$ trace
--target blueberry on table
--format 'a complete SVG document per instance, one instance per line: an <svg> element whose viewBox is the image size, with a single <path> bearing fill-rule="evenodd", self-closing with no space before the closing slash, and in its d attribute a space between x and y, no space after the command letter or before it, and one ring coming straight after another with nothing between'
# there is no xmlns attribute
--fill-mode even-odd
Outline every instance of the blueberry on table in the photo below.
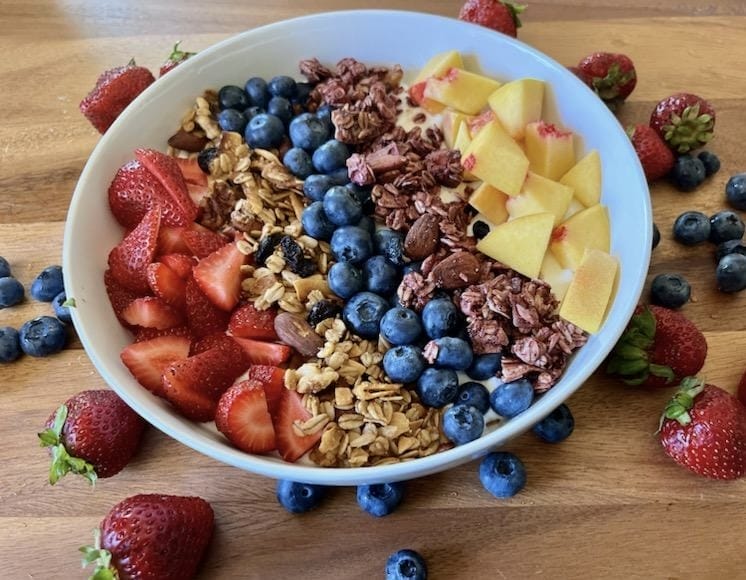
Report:
<svg viewBox="0 0 746 580"><path fill-rule="evenodd" d="M746 256L737 253L733 253L723 257L719 262L716 271L716 277L719 290L726 293L732 293L739 292L746 289Z"/></svg>
<svg viewBox="0 0 746 580"><path fill-rule="evenodd" d="M64 291L59 294L53 299L52 304L56 317L63 322L69 324L72 322L72 319L69 306L65 304L67 300L66 294Z"/></svg>
<svg viewBox="0 0 746 580"><path fill-rule="evenodd" d="M289 136L294 146L303 148L310 153L314 151L327 141L330 137L328 126L323 120L310 113L304 113L295 117L289 124Z"/></svg>
<svg viewBox="0 0 746 580"><path fill-rule="evenodd" d="M24 287L18 280L10 276L0 278L0 309L13 306L21 302L24 297Z"/></svg>
<svg viewBox="0 0 746 580"><path fill-rule="evenodd" d="M489 353L481 355L475 355L472 363L466 371L467 376L475 380L486 380L495 376L502 369L502 355L499 353Z"/></svg>
<svg viewBox="0 0 746 580"><path fill-rule="evenodd" d="M710 236L711 227L710 222L710 218L701 212L695 211L688 211L679 215L674 222L673 229L674 238L681 243L687 245L695 245L707 241Z"/></svg>
<svg viewBox="0 0 746 580"><path fill-rule="evenodd" d="M474 406L461 404L452 406L444 412L442 420L442 429L446 437L456 445L462 445L478 439L482 434L484 430L484 416L482 412Z"/></svg>
<svg viewBox="0 0 746 580"><path fill-rule="evenodd" d="M356 334L365 339L374 339L378 337L381 319L389 308L389 306L385 299L378 295L370 292L360 292L350 298L344 307L343 312L343 319L349 329Z"/></svg>
<svg viewBox="0 0 746 580"><path fill-rule="evenodd" d="M416 390L422 403L431 407L440 408L454 401L458 393L458 377L455 371L448 369L427 368L420 376L417 382Z"/></svg>
<svg viewBox="0 0 746 580"><path fill-rule="evenodd" d="M292 174L300 179L306 179L312 174L313 168L310 157L305 150L297 147L294 147L287 150L282 160L284 165Z"/></svg>
<svg viewBox="0 0 746 580"><path fill-rule="evenodd" d="M409 308L400 307L391 308L384 316L381 322L380 331L381 335L392 345L409 345L415 343L422 333L422 325L418 314ZM381 256L375 257L383 259Z"/></svg>
<svg viewBox="0 0 746 580"><path fill-rule="evenodd" d="M242 112L234 109L224 109L218 114L217 119L219 126L223 131L236 132L242 134L244 133L247 123L247 118Z"/></svg>
<svg viewBox="0 0 746 580"><path fill-rule="evenodd" d="M737 239L735 240L729 240L718 245L715 253L715 257L718 262L727 255L735 253L746 255L746 247L741 239Z"/></svg>
<svg viewBox="0 0 746 580"><path fill-rule="evenodd" d="M449 298L437 298L428 302L423 309L422 314L423 326L427 335L432 339L440 338L453 333L457 330L460 323L459 311Z"/></svg>
<svg viewBox="0 0 746 580"><path fill-rule="evenodd" d="M513 497L525 487L527 477L525 467L518 457L508 452L494 452L488 454L481 462L479 468L479 478L484 488L494 496L501 499Z"/></svg>
<svg viewBox="0 0 746 580"><path fill-rule="evenodd" d="M22 326L19 331L20 344L23 351L30 356L39 357L44 357L61 351L65 346L67 339L65 328L62 322L56 318L48 316L41 316L26 322Z"/></svg>
<svg viewBox="0 0 746 580"><path fill-rule="evenodd" d="M705 150L698 153L697 158L703 163L705 170L705 175L708 177L718 172L721 166L720 159L713 153L709 151Z"/></svg>
<svg viewBox="0 0 746 580"><path fill-rule="evenodd" d="M670 173L670 177L673 183L680 191L687 192L695 190L698 186L702 184L705 178L705 167L701 160L689 154L678 156Z"/></svg>
<svg viewBox="0 0 746 580"><path fill-rule="evenodd" d="M375 253L383 256L393 264L399 266L404 265L404 237L402 233L388 228L381 228L375 232L373 236L374 250Z"/></svg>
<svg viewBox="0 0 746 580"><path fill-rule="evenodd" d="M689 301L691 294L691 288L689 283L683 276L676 274L663 273L656 276L653 280L651 286L651 303L671 309L678 309Z"/></svg>
<svg viewBox="0 0 746 580"><path fill-rule="evenodd" d="M389 349L385 354L383 360L383 367L386 374L392 381L400 383L413 383L418 380L425 369L426 365L426 361L419 347L411 345L402 345Z"/></svg>
<svg viewBox="0 0 746 580"><path fill-rule="evenodd" d="M363 215L361 203L357 199L345 186L332 186L326 193L323 199L324 209L330 221L336 225L341 226L353 225L358 223Z"/></svg>
<svg viewBox="0 0 746 580"><path fill-rule="evenodd" d="M729 210L724 210L713 215L710 219L710 239L713 243L718 244L731 240L743 238L745 226L743 221L738 214Z"/></svg>
<svg viewBox="0 0 746 580"><path fill-rule="evenodd" d="M276 488L276 496L278 501L287 511L297 514L306 512L317 507L324 497L326 492L325 486L290 481L288 480L278 480Z"/></svg>
<svg viewBox="0 0 746 580"><path fill-rule="evenodd" d="M289 99L295 95L296 91L296 81L291 77L283 75L279 75L274 77L267 83L267 87L269 94L275 97L282 97Z"/></svg>
<svg viewBox="0 0 746 580"><path fill-rule="evenodd" d="M318 201L311 204L304 209L301 216L301 220L305 233L318 240L322 240L326 241L330 240L335 230L335 226L329 220L324 211L322 202Z"/></svg>
<svg viewBox="0 0 746 580"><path fill-rule="evenodd" d="M346 161L350 155L347 145L335 139L331 139L319 147L314 151L312 159L315 167L320 173L330 173L336 169L346 168Z"/></svg>
<svg viewBox="0 0 746 580"><path fill-rule="evenodd" d="M490 395L490 406L497 414L505 418L513 418L528 409L533 401L534 391L533 385L530 380L523 378L514 381L500 384L494 389Z"/></svg>
<svg viewBox="0 0 746 580"><path fill-rule="evenodd" d="M400 482L392 482L390 483L363 485L358 486L356 495L358 504L365 512L376 517L382 517L388 515L397 509L403 498L404 490L404 484Z"/></svg>
<svg viewBox="0 0 746 580"><path fill-rule="evenodd" d="M304 182L303 187L304 194L313 201L322 201L326 193L333 185L330 176L323 174L312 174L307 177Z"/></svg>
<svg viewBox="0 0 746 580"><path fill-rule="evenodd" d="M659 244L661 239L660 232L658 227L654 222L653 224L652 246L653 251Z"/></svg>
<svg viewBox="0 0 746 580"><path fill-rule="evenodd" d="M466 340L456 337L441 337L430 342L437 347L437 354L435 360L436 367L457 370L465 370L470 367L473 361L473 352L470 344Z"/></svg>
<svg viewBox="0 0 746 580"><path fill-rule="evenodd" d="M385 580L427 580L428 576L426 563L420 554L413 550L409 549L403 549L394 553L388 558L385 568Z"/></svg>
<svg viewBox="0 0 746 580"><path fill-rule="evenodd" d="M51 302L60 292L64 291L63 275L61 266L57 265L46 267L34 280L30 289L30 293L33 298L40 301Z"/></svg>
<svg viewBox="0 0 746 580"><path fill-rule="evenodd" d="M367 231L355 226L344 226L335 230L331 238L330 246L333 257L337 261L348 261L356 264L360 264L364 262L372 255L373 248L371 234Z"/></svg>
<svg viewBox="0 0 746 580"><path fill-rule="evenodd" d="M283 140L285 133L284 125L281 119L271 114L264 113L254 116L248 123L245 132L245 139L249 146L253 148L268 149L275 148L279 146Z"/></svg>
<svg viewBox="0 0 746 580"><path fill-rule="evenodd" d="M4 257L0 256L0 278L7 277L11 276L11 269L8 261Z"/></svg>
<svg viewBox="0 0 746 580"><path fill-rule="evenodd" d="M475 408L483 414L490 410L489 395L489 391L483 384L476 382L470 381L460 385L456 398L454 402L454 406L467 405Z"/></svg>
<svg viewBox="0 0 746 580"><path fill-rule="evenodd" d="M746 172L738 174L732 176L727 183L725 188L726 198L729 204L736 209L743 211L746 211Z"/></svg>
<svg viewBox="0 0 746 580"><path fill-rule="evenodd" d="M19 358L22 352L21 350L19 338L19 332L15 329L11 327L0 327L0 363L9 363Z"/></svg>
<svg viewBox="0 0 746 580"><path fill-rule="evenodd" d="M558 443L568 438L572 433L574 429L574 418L568 406L563 403L532 428L533 433L543 441L549 443Z"/></svg>
<svg viewBox="0 0 746 580"><path fill-rule="evenodd" d="M330 268L328 274L328 283L331 291L341 298L348 299L363 290L365 285L362 272L358 267L350 262L336 262Z"/></svg>
<svg viewBox="0 0 746 580"><path fill-rule="evenodd" d="M242 88L234 85L225 85L218 90L218 102L220 110L231 109L235 109L242 111L251 105L248 94Z"/></svg>
<svg viewBox="0 0 746 580"><path fill-rule="evenodd" d="M283 97L272 97L267 106L267 113L276 116L282 121L284 125L288 125L291 121L293 117L293 112L292 105L289 100Z"/></svg>
<svg viewBox="0 0 746 580"><path fill-rule="evenodd" d="M382 256L371 256L363 265L363 276L367 290L385 296L389 296L394 294L401 280L401 276L397 268Z"/></svg>
<svg viewBox="0 0 746 580"><path fill-rule="evenodd" d="M266 109L271 96L268 89L267 82L263 79L259 77L251 77L245 84L245 91L248 96L251 105Z"/></svg>

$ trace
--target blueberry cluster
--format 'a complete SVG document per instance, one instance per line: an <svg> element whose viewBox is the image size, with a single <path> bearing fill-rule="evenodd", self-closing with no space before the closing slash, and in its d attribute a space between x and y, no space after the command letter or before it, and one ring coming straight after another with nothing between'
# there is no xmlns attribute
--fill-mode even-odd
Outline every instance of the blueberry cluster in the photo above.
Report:
<svg viewBox="0 0 746 580"><path fill-rule="evenodd" d="M41 316L25 322L18 331L12 327L0 327L0 363L8 363L17 359L24 353L36 357L43 357L60 351L65 346L67 339L65 324L72 322L63 285L61 266L50 266L42 271L34 280L30 288L30 296L36 300L52 303L56 317ZM5 258L0 257L0 309L17 305L24 299L25 293L23 285L12 275L9 263Z"/></svg>
<svg viewBox="0 0 746 580"><path fill-rule="evenodd" d="M709 177L717 172L721 166L720 160L716 155L709 151L702 151L696 156L690 154L686 154L678 156L670 173L670 177L675 187L681 191L686 192L694 191L698 187Z"/></svg>

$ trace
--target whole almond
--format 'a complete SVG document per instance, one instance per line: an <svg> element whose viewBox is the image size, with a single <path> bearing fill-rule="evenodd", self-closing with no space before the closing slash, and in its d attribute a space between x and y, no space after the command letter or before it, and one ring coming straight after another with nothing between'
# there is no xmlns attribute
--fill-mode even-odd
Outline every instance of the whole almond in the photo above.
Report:
<svg viewBox="0 0 746 580"><path fill-rule="evenodd" d="M316 356L319 350L324 346L324 339L316 333L302 315L286 312L278 314L274 321L274 328L276 333L280 340L292 347L302 355L308 357Z"/></svg>
<svg viewBox="0 0 746 580"><path fill-rule="evenodd" d="M433 269L429 277L437 286L447 289L451 289L462 288L474 284L478 281L480 272L480 264L477 258L473 254L463 251L452 254L448 257L437 264Z"/></svg>
<svg viewBox="0 0 746 580"><path fill-rule="evenodd" d="M404 249L407 255L414 260L421 260L434 253L437 248L440 233L439 231L438 218L432 214L423 214L414 223L409 230L404 241Z"/></svg>
<svg viewBox="0 0 746 580"><path fill-rule="evenodd" d="M190 152L200 152L209 141L206 137L193 134L180 129L180 130L168 139L168 144L172 147Z"/></svg>

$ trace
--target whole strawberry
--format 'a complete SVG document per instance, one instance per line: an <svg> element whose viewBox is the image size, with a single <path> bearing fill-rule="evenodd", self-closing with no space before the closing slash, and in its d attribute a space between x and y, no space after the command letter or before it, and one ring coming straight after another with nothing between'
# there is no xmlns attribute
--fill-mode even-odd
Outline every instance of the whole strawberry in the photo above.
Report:
<svg viewBox="0 0 746 580"><path fill-rule="evenodd" d="M175 42L175 44L171 53L161 66L159 72L159 76L163 76L178 65L196 54L195 52L190 52L182 51L179 47L181 41Z"/></svg>
<svg viewBox="0 0 746 580"><path fill-rule="evenodd" d="M577 69L590 79L590 86L598 95L613 110L631 94L635 87L637 79L635 67L631 59L623 54L603 52L597 52L583 58L578 64Z"/></svg>
<svg viewBox="0 0 746 580"><path fill-rule="evenodd" d="M668 404L661 419L660 440L666 453L678 463L696 474L710 478L728 480L740 478L746 473L746 408L732 395L717 386L707 384L695 377L688 377L682 381L680 389Z"/></svg>
<svg viewBox="0 0 746 580"><path fill-rule="evenodd" d="M696 326L679 312L658 306L649 306L638 310L633 316L624 333L612 351L607 368L607 373L620 376L626 384L653 387L664 387L676 385L685 377L696 374L703 367L707 352L707 344L705 338Z"/></svg>
<svg viewBox="0 0 746 580"><path fill-rule="evenodd" d="M675 157L671 150L655 131L650 127L646 125L637 125L626 129L642 166L647 180L651 182L664 176L670 172L675 163Z"/></svg>
<svg viewBox="0 0 746 580"><path fill-rule="evenodd" d="M214 525L214 513L209 503L198 497L149 494L141 494L126 499L113 507L94 534L94 545L80 548L84 555L83 564L95 563L97 567L92 577L96 579L131 579L188 580L194 577L213 533Z"/></svg>
<svg viewBox="0 0 746 580"><path fill-rule="evenodd" d="M94 88L80 103L79 109L100 133L104 133L124 109L146 88L156 80L148 69L136 65L133 58L127 65L108 70L100 75Z"/></svg>
<svg viewBox="0 0 746 580"><path fill-rule="evenodd" d="M696 95L688 93L678 93L665 98L657 104L650 118L650 125L673 150L682 153L701 147L712 139L715 120L715 110L707 101Z"/></svg>
<svg viewBox="0 0 746 580"><path fill-rule="evenodd" d="M50 416L46 424L46 429L39 435L41 446L50 448L52 456L49 478L50 484L54 484L68 472L80 474L93 484L98 477L105 478L113 476L124 468L138 449L145 422L120 399L115 392L108 390L88 390L71 397Z"/></svg>
<svg viewBox="0 0 746 580"><path fill-rule="evenodd" d="M593 89L592 78L586 74L583 70L576 66L568 66L567 69L580 79L582 82L590 88Z"/></svg>
<svg viewBox="0 0 746 580"><path fill-rule="evenodd" d="M522 26L519 16L526 8L526 6L510 2L506 0L466 0L459 13L459 19L486 27L513 37L517 37L517 28Z"/></svg>
<svg viewBox="0 0 746 580"><path fill-rule="evenodd" d="M746 370L740 380L738 387L737 393L737 397L742 404L746 405Z"/></svg>

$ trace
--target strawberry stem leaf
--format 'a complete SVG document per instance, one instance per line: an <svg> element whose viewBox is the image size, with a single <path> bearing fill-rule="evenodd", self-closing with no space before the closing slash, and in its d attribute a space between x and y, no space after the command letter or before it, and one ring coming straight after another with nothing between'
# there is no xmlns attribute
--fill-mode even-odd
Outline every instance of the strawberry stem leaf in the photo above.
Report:
<svg viewBox="0 0 746 580"><path fill-rule="evenodd" d="M504 0L500 0L503 5L507 8L515 24L516 28L522 27L522 23L519 17L519 15L525 11L527 7L527 5L518 4Z"/></svg>
<svg viewBox="0 0 746 580"><path fill-rule="evenodd" d="M63 404L57 409L52 427L46 429L38 435L41 447L50 447L52 458L49 474L49 484L54 485L64 476L70 472L81 475L92 485L96 484L97 476L94 467L83 459L69 455L62 441L62 431L68 415L68 407Z"/></svg>
<svg viewBox="0 0 746 580"><path fill-rule="evenodd" d="M651 310L646 308L639 313L633 316L624 333L612 351L606 370L608 374L619 375L628 385L638 385L643 384L651 373L662 372L662 367L649 364L648 351L654 343L656 323L655 318ZM672 374L672 370L667 370Z"/></svg>
<svg viewBox="0 0 746 580"><path fill-rule="evenodd" d="M110 551L101 548L101 531L97 527L94 531L94 546L82 546L79 551L83 553L82 568L86 568L90 564L95 563L96 567L93 573L88 580L115 580L119 577L117 571L111 564L112 555Z"/></svg>
<svg viewBox="0 0 746 580"><path fill-rule="evenodd" d="M691 421L691 416L688 412L693 408L695 398L704 390L704 382L700 379L696 377L687 377L681 380L680 388L666 406L663 414L661 418L660 427L666 418L678 421L683 426L688 425Z"/></svg>
<svg viewBox="0 0 746 580"><path fill-rule="evenodd" d="M711 115L706 113L700 114L700 103L686 107L681 115L672 114L667 125L663 126L662 131L664 140L677 152L684 153L706 144L713 137L714 119Z"/></svg>

